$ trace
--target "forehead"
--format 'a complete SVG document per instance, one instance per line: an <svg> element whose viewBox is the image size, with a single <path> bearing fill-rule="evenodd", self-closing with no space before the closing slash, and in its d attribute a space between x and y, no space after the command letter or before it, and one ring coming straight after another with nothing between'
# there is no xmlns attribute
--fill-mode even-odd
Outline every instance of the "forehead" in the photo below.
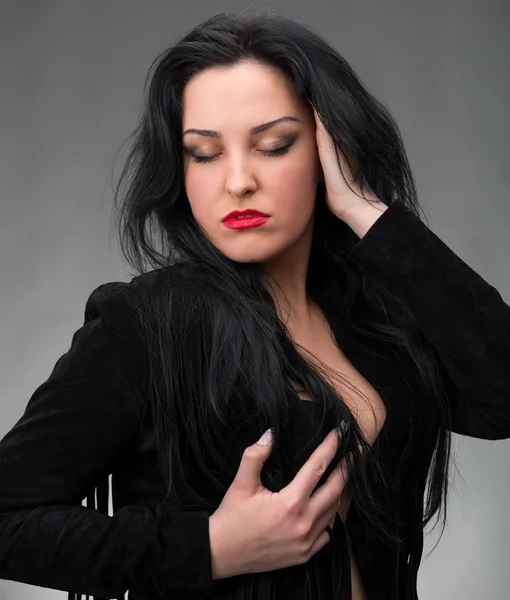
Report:
<svg viewBox="0 0 510 600"><path fill-rule="evenodd" d="M303 108L299 99L295 94L283 73L274 67L253 62L244 61L233 66L225 67L215 67L202 71L189 81L183 92L183 129L194 127L225 128L229 125L261 123L266 116L268 121L282 114L302 114Z"/></svg>

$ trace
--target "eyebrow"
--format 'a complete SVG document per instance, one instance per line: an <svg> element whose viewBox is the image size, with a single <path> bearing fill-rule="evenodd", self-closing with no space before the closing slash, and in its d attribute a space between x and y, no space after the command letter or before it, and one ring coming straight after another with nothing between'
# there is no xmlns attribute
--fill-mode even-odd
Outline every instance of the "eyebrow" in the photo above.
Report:
<svg viewBox="0 0 510 600"><path fill-rule="evenodd" d="M282 122L288 121L301 123L302 121L296 117L288 116L284 116L275 120L265 123L256 126L250 129L250 134L253 135L264 132L269 129ZM212 130L194 129L188 129L183 132L183 136L190 134L196 134L208 137L218 138L222 138L222 134L220 132Z"/></svg>

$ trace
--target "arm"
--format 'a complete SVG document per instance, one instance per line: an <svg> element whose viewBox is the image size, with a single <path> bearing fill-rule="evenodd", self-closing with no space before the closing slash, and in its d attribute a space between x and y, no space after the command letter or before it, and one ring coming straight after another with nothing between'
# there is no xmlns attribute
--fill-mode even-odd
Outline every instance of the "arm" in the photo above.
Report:
<svg viewBox="0 0 510 600"><path fill-rule="evenodd" d="M510 308L503 300L499 292L468 266L413 213L401 205L392 204L382 213L374 208L370 216L353 217L354 229L360 238L347 258L391 292L405 304L414 316L439 355L451 404L452 420L452 431L473 437L488 439L504 439L510 437ZM344 219L349 226L349 216ZM367 215L372 207L368 206Z"/></svg>
<svg viewBox="0 0 510 600"><path fill-rule="evenodd" d="M141 402L133 386L126 384L126 377L141 372L144 362L143 348L137 337L134 314L126 299L128 292L133 293L135 284L113 282L98 287L89 297L86 308L86 324L73 335L70 349L56 363L48 379L35 390L21 418L0 442L0 578L45 587L104 597L121 597L128 588L135 586L164 595L187 591L208 592L212 578L209 539L209 518L206 512L178 512L163 501L154 513L141 506L124 506L112 516L81 506L81 502L100 478L111 473L116 461L129 451L134 443L140 420L138 413Z"/></svg>

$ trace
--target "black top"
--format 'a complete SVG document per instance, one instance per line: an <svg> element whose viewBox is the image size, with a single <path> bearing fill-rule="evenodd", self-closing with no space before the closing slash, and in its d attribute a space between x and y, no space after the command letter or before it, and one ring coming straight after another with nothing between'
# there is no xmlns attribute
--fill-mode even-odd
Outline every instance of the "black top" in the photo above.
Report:
<svg viewBox="0 0 510 600"><path fill-rule="evenodd" d="M145 294L158 294L173 267L168 267L134 278L130 283L110 282L97 287L87 300L84 325L74 334L69 351L58 359L48 379L35 390L21 418L0 442L0 578L72 592L102 598L122 598L129 589L131 600L166 598L234 598L235 578L212 581L207 510L177 511L166 498L157 460L153 431L144 406L145 367L144 348L136 334L135 313ZM392 205L354 246L348 259L379 281L409 308L438 353L448 390L453 432L484 439L510 438L510 308L493 288L452 252L419 218L399 205ZM408 439L407 416L411 402L415 408L426 401L418 383L396 369L390 358L360 343L342 331L334 331L340 346L352 363L379 392L387 408L387 420L373 447L403 481L396 509L408 525L407 551L398 554L371 537L352 502L346 525L350 533L370 599L387 598L414 599L424 537L421 530L424 482L430 462L430 448L425 440ZM306 587L301 566L295 566L282 585L281 598L300 598ZM324 570L324 586L318 598L332 598L328 591L331 543L316 555ZM306 433L306 423L296 422L296 451ZM112 473L113 515L108 516L108 476ZM345 542L344 524L338 517L332 534ZM263 577L252 577L258 598L264 599ZM313 419L314 403L305 401ZM413 474L406 485L405 474ZM317 438L308 453L321 441ZM349 570L344 575L348 587ZM245 446L257 440L256 434Z"/></svg>

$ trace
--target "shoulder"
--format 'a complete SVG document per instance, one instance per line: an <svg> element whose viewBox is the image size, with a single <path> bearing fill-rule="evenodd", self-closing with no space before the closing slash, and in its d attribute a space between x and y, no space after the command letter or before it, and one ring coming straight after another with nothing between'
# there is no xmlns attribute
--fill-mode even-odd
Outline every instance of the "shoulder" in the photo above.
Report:
<svg viewBox="0 0 510 600"><path fill-rule="evenodd" d="M192 291L194 289L202 289L206 286L208 281L212 281L213 277L207 275L206 270L194 264L184 263L179 263L167 266L144 273L135 277L131 280L131 284L135 286L137 294L135 301L139 302L138 307L148 299L156 298L161 295L176 294L180 292Z"/></svg>
<svg viewBox="0 0 510 600"><path fill-rule="evenodd" d="M85 307L85 323L95 319L100 318L105 326L112 331L120 332L137 323L140 315L149 311L156 301L164 301L170 297L176 299L180 298L185 302L189 301L193 295L198 289L202 293L208 289L212 292L214 286L212 277L207 275L204 270L199 267L184 263L178 263L157 269L135 276L129 281L110 281L101 284L91 291L87 299Z"/></svg>

